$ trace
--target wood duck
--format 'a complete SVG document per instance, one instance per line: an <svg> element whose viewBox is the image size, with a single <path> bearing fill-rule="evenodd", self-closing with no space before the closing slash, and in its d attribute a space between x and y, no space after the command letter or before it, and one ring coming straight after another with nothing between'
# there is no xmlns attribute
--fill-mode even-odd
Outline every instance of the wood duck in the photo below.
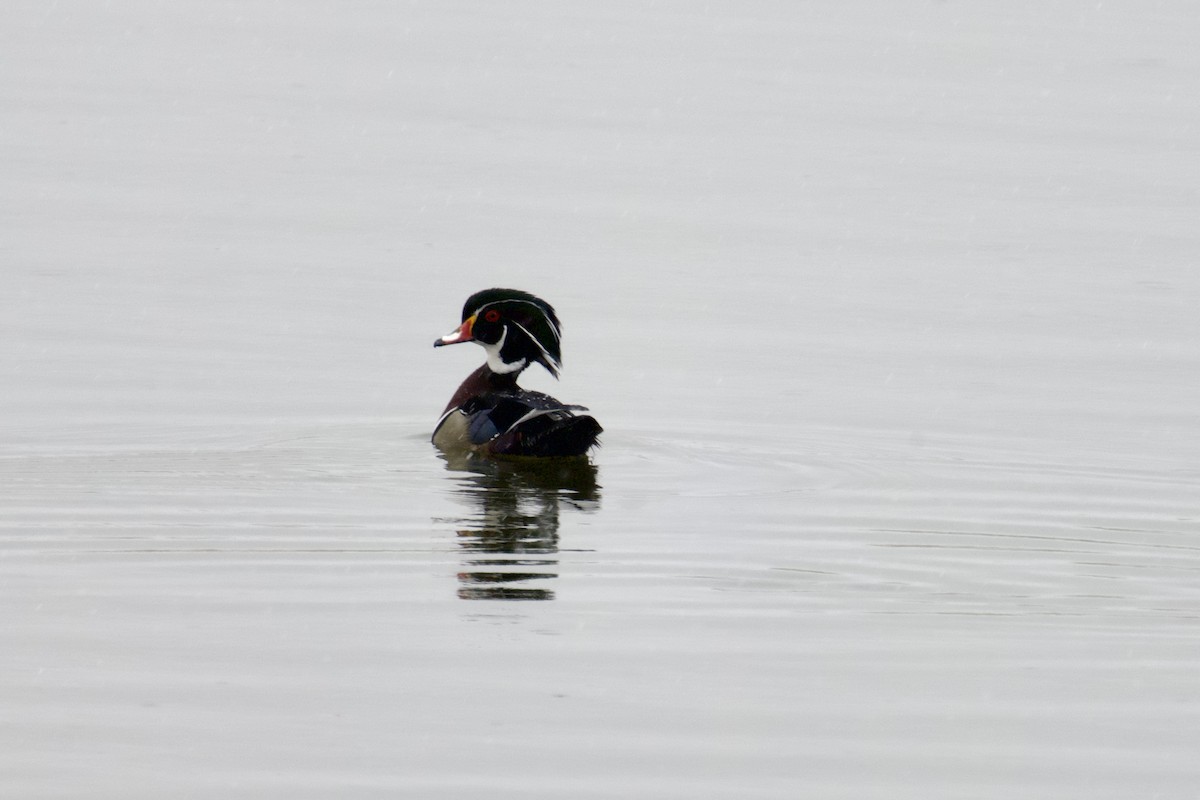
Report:
<svg viewBox="0 0 1200 800"><path fill-rule="evenodd" d="M464 380L452 397L437 424L431 441L444 451L466 451L493 456L582 457L597 441L602 428L593 417L574 413L587 410L582 406L565 404L548 395L520 388L516 383L520 373L535 362L544 366L556 379L561 368L561 325L552 306L538 297L519 290L494 288L474 293L464 304L460 328L434 341L435 347L473 341L485 348L486 362Z"/></svg>

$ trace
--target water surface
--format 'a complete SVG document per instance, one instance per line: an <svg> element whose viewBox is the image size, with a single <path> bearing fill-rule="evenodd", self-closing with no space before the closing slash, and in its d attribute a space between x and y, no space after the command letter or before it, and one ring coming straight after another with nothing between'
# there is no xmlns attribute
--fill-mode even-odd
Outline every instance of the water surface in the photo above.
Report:
<svg viewBox="0 0 1200 800"><path fill-rule="evenodd" d="M996 797L1189 797L1200 783L1200 425L1196 125L1197 61L1185 3L1126 10L1077 3L986 8L858 3L821 11L757 3L483 11L447 5L361 6L353 14L313 5L140 6L104 10L16 7L2 36L5 168L0 309L0 795L19 797ZM607 430L591 463L534 470L445 459L427 441L439 409L482 351L428 346L455 323L464 297L488 285L513 285L547 296L565 321L563 381L529 373L527 385L589 406Z"/></svg>

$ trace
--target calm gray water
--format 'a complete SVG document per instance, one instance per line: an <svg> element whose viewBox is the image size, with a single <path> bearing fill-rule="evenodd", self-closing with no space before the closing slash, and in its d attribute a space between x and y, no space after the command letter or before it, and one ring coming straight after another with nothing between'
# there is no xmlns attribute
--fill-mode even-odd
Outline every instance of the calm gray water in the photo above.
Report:
<svg viewBox="0 0 1200 800"><path fill-rule="evenodd" d="M0 795L7 797L835 798L1196 797L1200 783L1200 277L1197 11L1190 5L851 3L829 8L743 2L578 8L526 2L494 9L452 4L119 4L111 8L17 4L0 32L0 211L0 728ZM534 471L446 460L427 441L438 412L483 352L470 346L433 350L471 292L493 284L523 287L554 302L566 326L564 379L529 373L527 385L588 406L608 430L590 465Z"/></svg>

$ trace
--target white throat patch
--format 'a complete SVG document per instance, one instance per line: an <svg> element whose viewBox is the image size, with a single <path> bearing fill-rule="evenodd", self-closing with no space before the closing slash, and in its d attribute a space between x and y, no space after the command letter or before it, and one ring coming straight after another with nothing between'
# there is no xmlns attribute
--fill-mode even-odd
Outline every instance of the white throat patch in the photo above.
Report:
<svg viewBox="0 0 1200 800"><path fill-rule="evenodd" d="M508 374L524 369L527 363L525 358L513 363L507 363L502 360L500 353L508 334L508 329L505 325L500 341L490 344L475 340L485 349L487 364L492 372L498 374Z"/></svg>

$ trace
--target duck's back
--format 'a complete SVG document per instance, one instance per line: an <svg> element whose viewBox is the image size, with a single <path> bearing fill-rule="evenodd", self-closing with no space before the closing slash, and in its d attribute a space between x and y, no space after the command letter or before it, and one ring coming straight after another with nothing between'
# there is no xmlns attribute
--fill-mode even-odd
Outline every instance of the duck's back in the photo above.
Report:
<svg viewBox="0 0 1200 800"><path fill-rule="evenodd" d="M433 434L433 443L444 451L467 450L493 455L514 456L562 457L582 456L597 443L602 428L592 416L575 413L586 410L583 406L565 404L546 394L521 389L508 376L494 375L485 366L467 378L446 409Z"/></svg>

